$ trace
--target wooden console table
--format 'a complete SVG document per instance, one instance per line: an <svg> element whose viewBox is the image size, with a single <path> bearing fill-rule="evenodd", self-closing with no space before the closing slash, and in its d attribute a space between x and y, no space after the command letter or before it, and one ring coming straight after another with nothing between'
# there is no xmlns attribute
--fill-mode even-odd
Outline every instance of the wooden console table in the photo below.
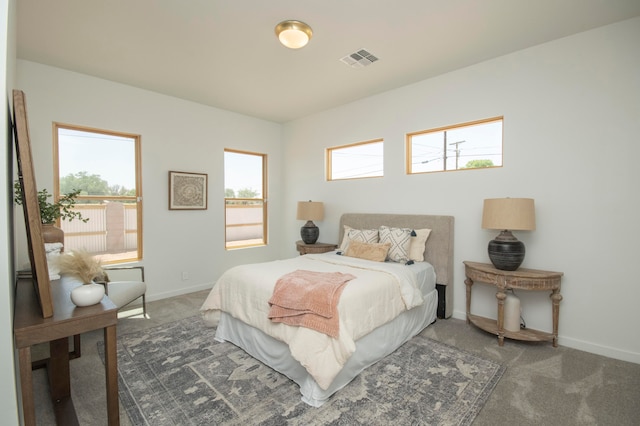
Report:
<svg viewBox="0 0 640 426"><path fill-rule="evenodd" d="M15 345L19 351L19 363L24 421L27 426L36 425L34 397L33 392L31 346L46 342L50 342L50 356L47 367L50 387L57 425L78 425L77 417L70 394L69 337L97 329L104 329L106 389L107 399L107 416L109 425L119 425L119 413L116 328L117 322L117 308L108 297L104 297L101 303L86 307L76 307L70 300L70 291L79 284L59 280L51 281L51 290L54 312L51 318L42 317L33 283L30 279L18 280L16 288L14 326Z"/></svg>
<svg viewBox="0 0 640 426"><path fill-rule="evenodd" d="M518 340L537 341L553 341L553 347L557 347L559 310L559 304L562 299L560 292L562 272L554 272L521 268L514 271L499 270L490 264L464 261L466 278L466 309L467 323L471 323L482 329L498 336L499 346L503 346L505 337ZM506 292L510 289L545 291L551 291L553 330L551 334L541 331L526 328L519 331L509 331L504 329L504 302L506 298ZM495 320L471 314L470 310L471 304L471 290L475 281L482 282L496 286L497 290L496 296L498 303L498 318Z"/></svg>

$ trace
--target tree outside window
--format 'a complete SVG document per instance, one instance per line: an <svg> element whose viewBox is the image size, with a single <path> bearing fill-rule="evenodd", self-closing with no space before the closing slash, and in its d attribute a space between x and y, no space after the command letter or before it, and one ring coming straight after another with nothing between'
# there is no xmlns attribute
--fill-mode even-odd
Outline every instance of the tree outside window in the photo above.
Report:
<svg viewBox="0 0 640 426"><path fill-rule="evenodd" d="M84 217L89 219L86 223L78 221L70 222L63 222L59 224L65 232L65 250L81 249L100 257L104 263L115 263L142 259L142 204L140 158L140 136L122 133L62 124L54 122L54 157L56 177L54 181L54 196L57 200L61 195L74 190L80 190L75 209L81 212Z"/></svg>

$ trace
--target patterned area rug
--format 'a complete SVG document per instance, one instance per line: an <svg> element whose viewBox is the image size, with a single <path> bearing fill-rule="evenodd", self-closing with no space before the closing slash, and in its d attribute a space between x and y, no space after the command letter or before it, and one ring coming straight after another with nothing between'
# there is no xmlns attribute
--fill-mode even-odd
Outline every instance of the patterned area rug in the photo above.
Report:
<svg viewBox="0 0 640 426"><path fill-rule="evenodd" d="M120 402L135 425L353 425L470 425L504 372L504 366L421 336L416 336L388 357L367 369L320 408L311 407L302 402L298 385L256 360L232 344L214 342L214 329L206 328L198 316L136 333L120 336L118 340L118 361ZM103 343L98 342L100 354L104 353Z"/></svg>

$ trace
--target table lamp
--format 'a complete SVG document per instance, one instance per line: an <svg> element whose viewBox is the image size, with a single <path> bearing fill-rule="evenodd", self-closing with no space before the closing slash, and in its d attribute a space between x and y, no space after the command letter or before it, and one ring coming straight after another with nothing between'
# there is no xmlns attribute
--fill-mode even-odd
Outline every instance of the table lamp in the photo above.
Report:
<svg viewBox="0 0 640 426"><path fill-rule="evenodd" d="M305 244L315 244L319 236L319 229L313 222L313 220L322 220L324 216L324 208L322 202L314 202L310 200L308 201L299 201L297 208L297 220L306 220L305 225L301 227L301 237Z"/></svg>
<svg viewBox="0 0 640 426"><path fill-rule="evenodd" d="M500 270L515 271L523 262L525 255L525 245L510 232L514 230L535 230L535 215L534 200L529 198L501 198L497 199L484 199L482 229L494 229L501 230L500 234L493 240L489 242L488 249L489 258L495 267Z"/></svg>

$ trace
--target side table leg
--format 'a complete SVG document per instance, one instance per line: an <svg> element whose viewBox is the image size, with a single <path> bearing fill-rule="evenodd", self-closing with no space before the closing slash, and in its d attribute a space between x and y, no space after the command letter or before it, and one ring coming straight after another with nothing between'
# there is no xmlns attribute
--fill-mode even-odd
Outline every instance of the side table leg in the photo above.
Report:
<svg viewBox="0 0 640 426"><path fill-rule="evenodd" d="M506 294L504 291L504 289L499 287L496 296L498 303L498 315L497 322L498 334L499 346L504 346L504 303L506 298Z"/></svg>
<svg viewBox="0 0 640 426"><path fill-rule="evenodd" d="M553 332L553 347L557 347L558 334L559 312L559 303L563 298L560 293L560 289L555 289L550 296L552 303L552 310Z"/></svg>
<svg viewBox="0 0 640 426"><path fill-rule="evenodd" d="M470 324L470 318L471 296L471 288L474 283L471 279L467 277L465 280L466 288L466 320L467 324Z"/></svg>
<svg viewBox="0 0 640 426"><path fill-rule="evenodd" d="M116 325L104 327L105 357L105 373L106 381L107 403L107 408L108 422L109 426L115 426L119 425L119 410L118 387L117 354L117 342Z"/></svg>
<svg viewBox="0 0 640 426"><path fill-rule="evenodd" d="M24 347L19 349L19 363L21 388L24 422L24 426L36 426L35 407L33 392L32 371L31 351L30 347Z"/></svg>

